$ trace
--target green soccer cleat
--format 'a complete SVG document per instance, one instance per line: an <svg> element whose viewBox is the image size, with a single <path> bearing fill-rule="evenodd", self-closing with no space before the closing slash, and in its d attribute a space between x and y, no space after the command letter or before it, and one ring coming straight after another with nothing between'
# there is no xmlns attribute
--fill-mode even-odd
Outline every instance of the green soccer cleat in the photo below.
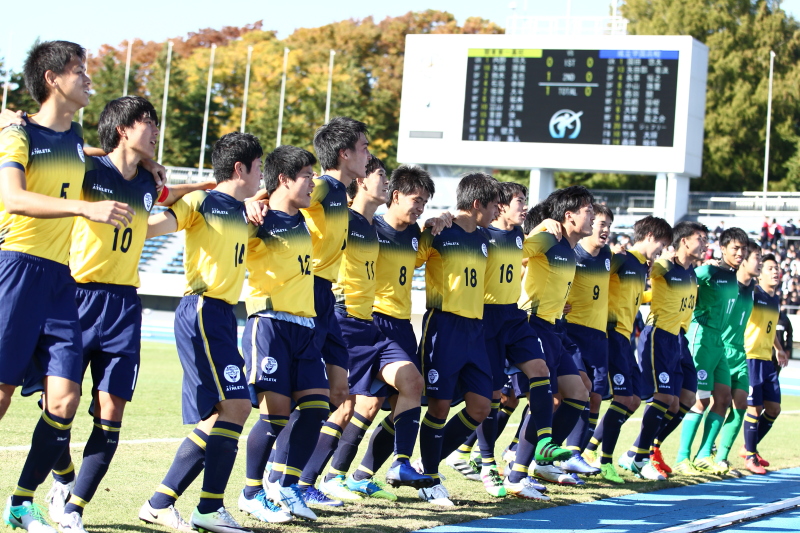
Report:
<svg viewBox="0 0 800 533"><path fill-rule="evenodd" d="M503 484L503 480L499 474L496 466L482 468L481 479L488 494L500 498L505 497L507 492L505 487Z"/></svg>
<svg viewBox="0 0 800 533"><path fill-rule="evenodd" d="M350 475L345 482L346 487L352 492L372 498L382 499L392 501L396 501L397 497L395 494L384 489L382 484L374 480L369 478L357 481Z"/></svg>
<svg viewBox="0 0 800 533"><path fill-rule="evenodd" d="M16 506L11 506L11 497L9 497L3 514L3 518L6 524L13 529L21 528L26 530L30 533L57 533L57 530L48 524L44 517L43 509L35 503L26 501L22 505Z"/></svg>
<svg viewBox="0 0 800 533"><path fill-rule="evenodd" d="M534 459L537 462L547 463L555 461L563 461L569 459L572 455L572 451L568 449L560 447L552 443L552 438L545 438L539 440L537 444Z"/></svg>
<svg viewBox="0 0 800 533"><path fill-rule="evenodd" d="M704 474L697 470L689 459L685 459L674 466L673 470L676 474L684 476L699 476Z"/></svg>
<svg viewBox="0 0 800 533"><path fill-rule="evenodd" d="M717 465L711 457L706 457L702 458L695 458L693 465L695 469L702 474L719 475L724 475L724 474Z"/></svg>
<svg viewBox="0 0 800 533"><path fill-rule="evenodd" d="M612 483L617 484L624 484L625 480L618 475L616 468L611 462L606 464L601 464L600 467L601 471L600 474L602 478Z"/></svg>
<svg viewBox="0 0 800 533"><path fill-rule="evenodd" d="M600 468L599 458L598 454L596 450L587 450L589 449L583 451L582 456L586 462L590 465L595 467Z"/></svg>

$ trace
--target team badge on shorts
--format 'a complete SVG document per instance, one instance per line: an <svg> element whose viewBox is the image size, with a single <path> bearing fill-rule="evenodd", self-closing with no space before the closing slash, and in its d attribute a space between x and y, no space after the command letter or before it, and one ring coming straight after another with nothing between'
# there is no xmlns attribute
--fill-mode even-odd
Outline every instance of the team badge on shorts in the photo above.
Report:
<svg viewBox="0 0 800 533"><path fill-rule="evenodd" d="M706 380L706 379L708 376L707 372L704 370L699 370L697 373L698 380L702 381Z"/></svg>
<svg viewBox="0 0 800 533"><path fill-rule="evenodd" d="M413 237L411 242L412 248L415 250L413 251L418 251L418 239L415 237Z"/></svg>
<svg viewBox="0 0 800 533"><path fill-rule="evenodd" d="M278 368L278 363L276 359L272 357L267 357L263 359L261 366L263 373L269 375L274 373Z"/></svg>
<svg viewBox="0 0 800 533"><path fill-rule="evenodd" d="M519 249L522 249L523 247L523 242L521 237L517 236L516 240L516 244Z"/></svg>
<svg viewBox="0 0 800 533"><path fill-rule="evenodd" d="M485 243L482 243L481 245L481 249L484 256L487 257L488 257L488 249Z"/></svg>
<svg viewBox="0 0 800 533"><path fill-rule="evenodd" d="M670 377L668 373L664 372L663 372L659 374L659 380L662 384L666 384L670 382Z"/></svg>
<svg viewBox="0 0 800 533"><path fill-rule="evenodd" d="M625 381L625 377L621 374L617 374L613 376L613 380L615 384L619 386L623 385Z"/></svg>
<svg viewBox="0 0 800 533"><path fill-rule="evenodd" d="M153 203L152 195L149 192L144 195L143 203L144 201L145 210L149 212L151 210Z"/></svg>
<svg viewBox="0 0 800 533"><path fill-rule="evenodd" d="M435 369L430 369L427 375L429 383L433 384L437 382L439 378L439 374L438 373Z"/></svg>
<svg viewBox="0 0 800 533"><path fill-rule="evenodd" d="M224 371L224 375L227 381L234 383L238 382L240 380L241 372L240 368L235 365L227 365Z"/></svg>

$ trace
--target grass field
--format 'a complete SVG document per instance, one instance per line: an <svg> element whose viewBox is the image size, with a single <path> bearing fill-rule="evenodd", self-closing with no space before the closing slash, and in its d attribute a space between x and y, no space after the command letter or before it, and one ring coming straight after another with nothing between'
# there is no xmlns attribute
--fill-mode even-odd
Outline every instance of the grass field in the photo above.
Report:
<svg viewBox="0 0 800 533"><path fill-rule="evenodd" d="M179 442L192 428L181 425L180 406L181 369L173 346L149 343L143 346L143 364L134 401L128 408L122 430L120 445L115 459L97 494L84 513L85 525L90 532L117 532L150 531L154 528L137 520L138 509L160 482L170 464ZM226 505L244 525L257 530L283 531L368 532L400 532L547 507L588 501L719 479L713 476L662 482L648 482L625 475L627 483L621 487L590 479L583 488L550 486L551 503L537 503L509 498L498 500L485 493L481 484L466 480L442 463L442 471L447 477L446 485L457 507L444 510L434 509L420 501L412 488L398 489L398 502L366 501L338 509L319 511L320 520L313 524L296 521L284 526L267 526L245 516L236 509L236 501L244 479L244 442L241 442L239 455L226 496ZM1 424L3 437L0 443L0 494L7 495L13 491L39 411L34 399L17 397ZM772 463L771 470L800 465L800 450L796 444L800 439L800 398L787 396L784 400L784 412L761 447L763 453ZM91 420L83 403L73 427L73 444L85 443L91 428ZM184 517L188 518L199 496L200 484L198 479L177 504ZM639 420L631 420L623 430L618 451L631 444L638 429ZM519 421L519 408L498 443L498 456L511 439ZM680 429L665 443L664 454L668 461L675 457ZM37 501L42 501L50 485L49 479L37 492ZM74 463L79 466L82 446L72 447ZM245 434L256 417L251 415ZM744 466L736 456L733 463ZM740 437L734 450L742 446ZM86 382L83 389L88 392L90 385Z"/></svg>

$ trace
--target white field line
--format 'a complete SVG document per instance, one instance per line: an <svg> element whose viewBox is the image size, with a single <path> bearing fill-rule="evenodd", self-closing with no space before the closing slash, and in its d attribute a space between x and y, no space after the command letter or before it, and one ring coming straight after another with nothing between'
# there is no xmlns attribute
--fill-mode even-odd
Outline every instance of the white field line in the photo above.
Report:
<svg viewBox="0 0 800 533"><path fill-rule="evenodd" d="M771 514L794 507L800 506L800 497L793 498L757 507L752 509L732 512L712 518L700 520L659 530L654 533L694 533L716 529L735 523L746 522L759 518L765 515Z"/></svg>

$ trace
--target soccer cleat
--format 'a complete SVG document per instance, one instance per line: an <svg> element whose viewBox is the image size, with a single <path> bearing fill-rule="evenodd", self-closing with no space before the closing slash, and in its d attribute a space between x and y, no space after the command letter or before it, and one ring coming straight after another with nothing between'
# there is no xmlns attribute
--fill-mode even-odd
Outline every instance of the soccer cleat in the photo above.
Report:
<svg viewBox="0 0 800 533"><path fill-rule="evenodd" d="M534 460L538 462L549 462L569 459L572 455L572 451L568 449L560 447L552 443L552 438L545 438L539 440L537 444L535 453Z"/></svg>
<svg viewBox="0 0 800 533"><path fill-rule="evenodd" d="M300 486L303 498L307 505L313 505L335 507L340 507L344 505L342 501L331 498L312 486Z"/></svg>
<svg viewBox="0 0 800 533"><path fill-rule="evenodd" d="M599 458L598 454L596 450L588 450L588 449L583 452L582 456L586 463L592 466L599 468Z"/></svg>
<svg viewBox="0 0 800 533"><path fill-rule="evenodd" d="M481 479L485 488L487 493L495 497L504 497L507 492L502 479L498 472L496 465L492 467L486 467L481 470Z"/></svg>
<svg viewBox="0 0 800 533"><path fill-rule="evenodd" d="M457 452L452 452L446 459L446 464L470 480L477 481L481 481L480 470L475 462L470 459L468 455L461 454Z"/></svg>
<svg viewBox="0 0 800 533"><path fill-rule="evenodd" d="M601 470L601 477L606 480L612 483L619 484L623 484L625 483L624 479L620 477L616 470L616 467L611 463L607 463L605 464L601 464L600 468Z"/></svg>
<svg viewBox="0 0 800 533"><path fill-rule="evenodd" d="M567 460L560 463L561 469L568 473L582 474L592 476L600 473L600 469L589 465L581 455L573 454L572 457Z"/></svg>
<svg viewBox="0 0 800 533"><path fill-rule="evenodd" d="M221 533L252 533L250 530L240 525L224 507L220 507L218 510L210 513L202 514L198 512L197 507L193 512L190 522L193 528L200 532Z"/></svg>
<svg viewBox="0 0 800 533"><path fill-rule="evenodd" d="M699 472L703 474L722 475L722 473L717 466L710 457L705 457L703 458L697 458L693 461L693 465L695 469Z"/></svg>
<svg viewBox="0 0 800 533"><path fill-rule="evenodd" d="M354 480L352 476L348 476L345 483L347 488L354 493L362 494L368 497L388 500L393 501L397 501L397 495L385 490L378 482L368 478L358 481Z"/></svg>
<svg viewBox="0 0 800 533"><path fill-rule="evenodd" d="M569 473L568 475L574 479L576 487L577 486L582 486L586 484L586 482L575 473Z"/></svg>
<svg viewBox="0 0 800 533"><path fill-rule="evenodd" d="M446 507L453 507L454 503L449 498L449 494L445 487L440 483L428 488L422 488L417 491L420 499L434 505Z"/></svg>
<svg viewBox="0 0 800 533"><path fill-rule="evenodd" d="M504 461L508 464L515 462L516 458L516 450L513 450L508 447L503 451L502 457L503 461Z"/></svg>
<svg viewBox="0 0 800 533"><path fill-rule="evenodd" d="M764 467L768 467L770 466L770 462L769 462L762 457L759 453L756 453L756 455L759 461L760 465Z"/></svg>
<svg viewBox="0 0 800 533"><path fill-rule="evenodd" d="M666 479L670 478L669 477L669 473L663 468L663 464L658 461L654 460L652 454L650 457L650 462L659 474L660 474Z"/></svg>
<svg viewBox="0 0 800 533"><path fill-rule="evenodd" d="M269 496L274 501L280 505L283 509L295 516L313 521L317 520L316 514L308 507L304 498L303 492L297 484L293 484L287 487L283 487L279 486L273 489Z"/></svg>
<svg viewBox="0 0 800 533"><path fill-rule="evenodd" d="M551 499L536 488L537 484L529 477L525 477L520 481L516 483L511 483L507 477L503 483L506 493L506 494L517 498L544 501L548 501Z"/></svg>
<svg viewBox="0 0 800 533"><path fill-rule="evenodd" d="M732 464L727 460L723 460L716 463L721 469L725 470L725 473L730 476L736 478L742 478L742 473L738 470L732 467Z"/></svg>
<svg viewBox="0 0 800 533"><path fill-rule="evenodd" d="M419 472L409 463L405 461L396 466L389 468L386 475L386 483L395 488L402 486L409 486L417 489L422 488L431 487L435 482L434 478Z"/></svg>
<svg viewBox="0 0 800 533"><path fill-rule="evenodd" d="M652 449L650 456L651 462L657 461L660 465L661 470L663 470L667 474L672 474L672 469L665 461L661 452L660 447L656 447Z"/></svg>
<svg viewBox="0 0 800 533"><path fill-rule="evenodd" d="M48 510L50 518L55 522L60 522L67 502L73 489L75 484L74 480L65 484L55 480L45 498L48 505Z"/></svg>
<svg viewBox="0 0 800 533"><path fill-rule="evenodd" d="M22 505L16 506L11 506L11 497L9 497L3 514L3 518L6 524L13 529L21 528L26 530L30 533L56 533L56 529L49 525L44 517L42 508L32 502L26 501Z"/></svg>
<svg viewBox="0 0 800 533"><path fill-rule="evenodd" d="M319 490L333 498L344 501L357 501L362 499L360 495L353 492L345 485L345 479L343 475L338 475L327 481L324 480L319 483Z"/></svg>
<svg viewBox="0 0 800 533"><path fill-rule="evenodd" d="M426 475L424 471L424 467L420 458L411 463L411 467L418 473L422 475ZM442 473L438 473L440 481L444 481L447 479Z"/></svg>
<svg viewBox="0 0 800 533"><path fill-rule="evenodd" d="M76 512L72 512L68 513L62 513L62 518L59 523L59 528L62 533L87 533L84 528L81 515Z"/></svg>
<svg viewBox="0 0 800 533"><path fill-rule="evenodd" d="M765 467L769 467L770 463L760 456L760 455L757 451L755 454L761 466ZM739 456L743 459L747 459L750 454L749 454L743 445L739 452Z"/></svg>
<svg viewBox="0 0 800 533"><path fill-rule="evenodd" d="M238 506L240 510L264 522L271 523L283 523L291 521L293 519L292 515L275 504L268 499L264 490L262 489L251 499L247 499L242 491L239 496L238 501Z"/></svg>
<svg viewBox="0 0 800 533"><path fill-rule="evenodd" d="M636 477L643 479L655 481L662 481L666 480L666 477L659 473L647 459L639 462L635 461L631 461L631 470Z"/></svg>
<svg viewBox="0 0 800 533"><path fill-rule="evenodd" d="M703 473L697 470L689 459L684 459L676 465L674 469L674 473L685 476L698 476Z"/></svg>
<svg viewBox="0 0 800 533"><path fill-rule="evenodd" d="M758 460L757 456L746 459L745 464L746 469L750 471L751 473L755 474L759 474L763 475L767 473L766 469L762 466Z"/></svg>
<svg viewBox="0 0 800 533"><path fill-rule="evenodd" d="M177 509L172 505L167 508L161 509L154 509L147 500L140 509L138 518L147 523L159 525L176 530L187 532L192 531L192 526L182 518Z"/></svg>
<svg viewBox="0 0 800 533"><path fill-rule="evenodd" d="M617 465L621 468L625 470L631 471L631 464L635 458L633 456L629 455L625 452L618 458Z"/></svg>
<svg viewBox="0 0 800 533"><path fill-rule="evenodd" d="M566 473L558 467L552 464L536 464L533 470L533 477L546 481L566 485L577 485L577 483L573 477Z"/></svg>

